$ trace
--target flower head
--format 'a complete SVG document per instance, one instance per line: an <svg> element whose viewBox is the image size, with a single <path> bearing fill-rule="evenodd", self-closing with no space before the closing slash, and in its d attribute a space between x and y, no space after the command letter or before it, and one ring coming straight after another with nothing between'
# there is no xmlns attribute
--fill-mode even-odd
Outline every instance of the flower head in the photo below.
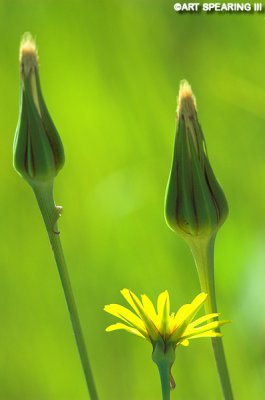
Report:
<svg viewBox="0 0 265 400"><path fill-rule="evenodd" d="M142 295L140 299L131 291L127 289L122 289L121 293L133 310L129 309L117 304L111 304L104 307L105 311L119 318L122 322L111 325L106 328L108 332L120 329L141 337L151 342L153 349L153 360L159 367L166 362L168 365L169 373L175 358L175 349L177 345L189 346L189 340L204 337L219 337L223 335L215 329L231 321L224 320L222 321L216 320L219 314L215 313L206 315L194 320L195 316L207 298L207 294L201 293L189 304L185 304L175 313L170 313L170 304L169 295L167 291L162 292L158 297L156 310L150 299L146 295ZM174 387L174 382L172 376L170 375L171 386Z"/></svg>
<svg viewBox="0 0 265 400"><path fill-rule="evenodd" d="M187 81L182 81L180 87L178 102L177 117L177 131L172 166L168 182L166 196L165 213L166 221L170 228L180 234L186 239L199 236L209 238L214 235L225 220L228 214L228 207L226 199L221 187L215 177L208 158L204 135L198 120L196 102L190 86Z"/></svg>
<svg viewBox="0 0 265 400"><path fill-rule="evenodd" d="M19 120L17 126L13 148L14 158L14 166L18 173L24 177L30 184L42 183L50 181L55 177L64 164L64 152L62 142L51 118L42 95L40 84L38 68L38 56L36 44L31 35L28 33L23 36L20 48L21 92Z"/></svg>
<svg viewBox="0 0 265 400"><path fill-rule="evenodd" d="M189 345L189 339L204 337L214 337L221 336L221 332L216 332L215 329L230 321L220 321L206 322L218 317L219 313L208 314L194 321L193 320L195 316L207 298L207 294L201 293L189 304L185 304L175 313L170 313L170 304L169 295L167 291L162 292L158 297L156 310L150 299L145 295L141 295L141 301L131 290L124 289L120 292L132 308L134 312L118 304L111 304L104 307L105 311L121 319L124 323L117 323L105 328L108 332L120 329L128 331L149 341L154 345L158 341L162 340L166 343L172 343L176 346L180 344L184 346Z"/></svg>

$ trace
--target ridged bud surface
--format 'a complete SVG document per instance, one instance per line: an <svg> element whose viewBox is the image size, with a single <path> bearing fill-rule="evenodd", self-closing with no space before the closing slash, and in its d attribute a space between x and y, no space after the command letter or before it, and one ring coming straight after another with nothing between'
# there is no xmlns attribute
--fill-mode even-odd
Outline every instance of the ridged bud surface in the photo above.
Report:
<svg viewBox="0 0 265 400"><path fill-rule="evenodd" d="M189 85L185 80L181 84L178 102L177 119L177 130L176 134L172 166L167 186L165 208L165 215L167 223L171 229L187 238L196 236L207 237L214 235L225 220L228 214L228 205L222 189L215 177L208 158L204 136L197 117L196 102Z"/></svg>
<svg viewBox="0 0 265 400"><path fill-rule="evenodd" d="M20 50L21 91L20 98L20 107L19 118L16 130L13 149L14 162L14 166L18 173L31 184L42 183L50 181L55 177L64 164L64 152L62 142L51 118L42 95L40 84L38 68L38 56L36 46L30 34L25 34L22 40Z"/></svg>

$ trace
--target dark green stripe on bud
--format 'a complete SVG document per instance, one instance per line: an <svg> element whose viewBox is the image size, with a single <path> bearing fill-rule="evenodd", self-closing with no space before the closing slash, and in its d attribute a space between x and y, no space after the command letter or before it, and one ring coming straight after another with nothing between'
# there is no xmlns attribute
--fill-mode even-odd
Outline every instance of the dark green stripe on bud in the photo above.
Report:
<svg viewBox="0 0 265 400"><path fill-rule="evenodd" d="M21 175L31 184L43 183L52 181L64 164L64 152L62 142L51 118L42 95L40 84L38 69L38 57L36 45L30 34L24 34L20 48L21 89L20 100L20 113L13 146L14 166L18 173Z"/></svg>
<svg viewBox="0 0 265 400"><path fill-rule="evenodd" d="M169 178L166 194L165 215L167 223L171 229L185 237L187 239L191 237L198 236L209 238L216 234L217 230L224 222L228 214L228 205L224 194L218 182L215 177L208 158L204 136L197 117L196 102L189 85L186 81L182 81L180 87L177 115L177 131L176 135L172 167Z"/></svg>

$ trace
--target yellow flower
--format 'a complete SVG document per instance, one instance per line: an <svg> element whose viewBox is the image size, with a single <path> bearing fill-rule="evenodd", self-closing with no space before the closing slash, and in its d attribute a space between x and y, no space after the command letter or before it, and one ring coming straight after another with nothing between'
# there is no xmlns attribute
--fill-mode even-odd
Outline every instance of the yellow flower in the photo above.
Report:
<svg viewBox="0 0 265 400"><path fill-rule="evenodd" d="M158 367L161 381L163 398L165 400L170 399L170 389L175 388L175 383L171 373L171 368L175 360L175 350L177 345L189 346L189 340L204 337L219 337L223 335L219 332L219 327L231 321L226 320L220 321L215 319L220 315L217 313L208 314L193 321L195 316L207 298L207 293L201 293L189 304L185 304L175 313L170 313L170 304L168 292L164 291L158 296L156 309L151 301L146 295L142 295L140 300L131 290L123 289L121 293L132 309L131 310L117 304L111 304L104 307L105 311L124 321L108 326L106 329L108 332L121 329L141 337L151 342L153 349L152 358Z"/></svg>
<svg viewBox="0 0 265 400"><path fill-rule="evenodd" d="M154 345L158 341L162 340L166 343L172 343L176 346L180 344L184 346L189 346L189 340L202 337L215 337L222 336L220 332L216 332L215 329L231 321L220 321L206 322L218 317L219 313L214 313L206 315L192 322L195 316L207 298L207 294L201 293L193 300L191 304L184 304L175 314L170 312L170 305L169 296L167 291L162 292L158 297L156 310L150 299L145 295L141 295L141 301L131 290L124 289L120 292L132 308L134 312L118 304L112 304L105 306L104 310L109 313L121 319L124 323L116 323L106 328L107 332L122 329L148 340Z"/></svg>

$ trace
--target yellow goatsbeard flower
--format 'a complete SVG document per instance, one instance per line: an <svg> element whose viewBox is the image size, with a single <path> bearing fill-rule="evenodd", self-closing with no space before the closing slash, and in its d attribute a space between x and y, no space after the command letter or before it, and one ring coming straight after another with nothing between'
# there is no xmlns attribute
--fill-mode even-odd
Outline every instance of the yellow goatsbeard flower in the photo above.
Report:
<svg viewBox="0 0 265 400"><path fill-rule="evenodd" d="M162 340L166 346L170 344L176 346L180 344L188 347L190 339L205 337L219 337L223 335L215 330L229 322L228 320L218 321L220 320L209 321L217 318L219 314L217 313L208 314L193 321L195 316L207 298L207 293L201 293L189 304L183 305L175 314L170 312L170 305L169 296L167 291L162 292L158 297L156 310L152 302L146 295L142 295L140 300L131 290L124 289L120 292L132 308L134 312L118 304L111 304L104 307L105 311L121 319L124 323L117 323L105 328L108 332L121 329L136 335L142 337L151 342L153 346Z"/></svg>

